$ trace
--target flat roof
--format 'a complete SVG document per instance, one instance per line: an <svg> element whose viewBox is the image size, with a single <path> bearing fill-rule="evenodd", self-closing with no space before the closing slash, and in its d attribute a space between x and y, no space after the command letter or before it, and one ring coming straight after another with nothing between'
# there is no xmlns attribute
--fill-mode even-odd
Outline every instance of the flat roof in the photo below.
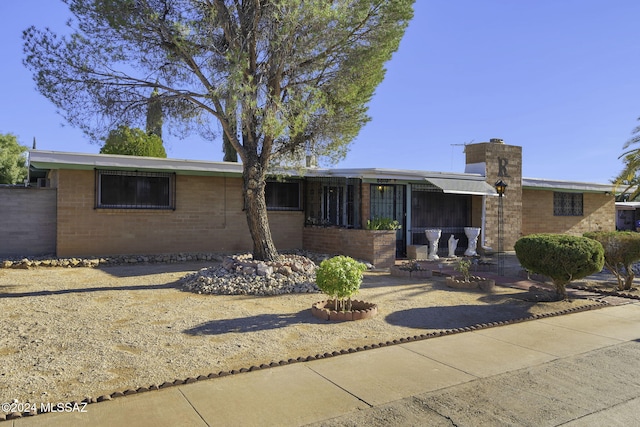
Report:
<svg viewBox="0 0 640 427"><path fill-rule="evenodd" d="M121 155L76 153L38 150L29 150L29 157L30 165L38 169L83 169L87 170L97 168L136 169L147 169L161 171L220 173L242 173L242 164L233 162L221 162L194 160L188 160ZM354 169L324 168L313 167L285 170L277 172L294 176L329 177L335 176L377 180L382 179L409 180L422 180L426 178L454 179L478 181L484 181L484 177L478 174L437 172L374 168L358 168Z"/></svg>
<svg viewBox="0 0 640 427"><path fill-rule="evenodd" d="M121 155L76 153L40 150L29 150L29 167L39 170L62 169L90 170L98 168L159 171L193 175L242 175L242 163L145 157ZM485 181L485 177L478 173L461 173L375 168L323 168L314 167L283 170L275 173L292 176L357 178L376 182L388 180L421 182L428 181L446 192L456 192L462 194L495 195L495 189ZM606 184L533 178L522 178L522 187L526 189L551 190L559 190L571 192L613 192L613 184Z"/></svg>
<svg viewBox="0 0 640 427"><path fill-rule="evenodd" d="M616 209L621 210L635 210L640 208L640 202L615 202Z"/></svg>
<svg viewBox="0 0 640 427"><path fill-rule="evenodd" d="M568 192L590 192L613 193L613 184L608 184L592 183L572 181L557 180L534 178L526 178L522 177L522 188L525 189L552 190L562 190Z"/></svg>
<svg viewBox="0 0 640 427"><path fill-rule="evenodd" d="M29 150L29 166L38 169L65 169L88 170L99 168L134 170L142 169L151 171L178 172L185 174L205 174L209 175L222 174L242 175L242 165L238 163L172 159L121 155L76 153L36 150Z"/></svg>

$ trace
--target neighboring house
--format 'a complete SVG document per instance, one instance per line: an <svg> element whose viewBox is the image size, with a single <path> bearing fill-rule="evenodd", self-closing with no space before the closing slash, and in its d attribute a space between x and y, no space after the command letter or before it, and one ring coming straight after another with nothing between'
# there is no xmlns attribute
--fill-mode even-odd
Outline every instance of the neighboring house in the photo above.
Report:
<svg viewBox="0 0 640 427"><path fill-rule="evenodd" d="M579 234L585 231L615 229L615 207L610 188L593 184L565 183L522 178L522 148L492 140L487 143L466 145L466 173L450 173L381 169L336 169L306 168L303 174L280 175L267 183L266 194L270 225L276 246L281 250L302 249L359 256L387 267L395 257L405 257L408 245L426 245L425 228L440 228L442 254L446 254L447 240L452 233L459 240L458 251L463 252L467 244L464 227L482 228L479 246L496 249L498 245L498 204L503 206L503 248L510 251L519 236L542 231ZM55 251L59 257L190 252L228 252L251 251L252 245L243 209L241 165L234 163L164 159L111 155L68 153L33 150L30 154L31 183L56 190ZM403 225L397 232L372 233L365 230L369 219L388 216ZM504 198L498 198L493 185L499 178L508 184ZM374 255L365 256L363 246L373 247Z"/></svg>
<svg viewBox="0 0 640 427"><path fill-rule="evenodd" d="M622 231L640 231L640 205L639 196L632 199L629 198L638 191L637 187L634 186L629 188L625 188L625 193L616 193L616 229Z"/></svg>
<svg viewBox="0 0 640 427"><path fill-rule="evenodd" d="M636 201L630 202L616 202L616 229L622 231L640 231L640 202Z"/></svg>

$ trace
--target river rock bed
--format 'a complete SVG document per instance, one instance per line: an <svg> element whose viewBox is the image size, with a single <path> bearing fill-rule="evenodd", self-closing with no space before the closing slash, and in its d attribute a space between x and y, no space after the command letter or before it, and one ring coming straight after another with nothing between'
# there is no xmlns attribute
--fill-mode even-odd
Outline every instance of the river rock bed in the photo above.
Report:
<svg viewBox="0 0 640 427"><path fill-rule="evenodd" d="M99 257L83 257L59 258L52 255L48 256L28 257L6 258L0 258L0 268L13 269L26 269L42 267L48 268L53 267L76 268L84 267L89 268L96 268L102 266L133 265L134 264L165 264L200 261L222 262L223 255L216 253L175 253L173 254L147 255L122 255Z"/></svg>
<svg viewBox="0 0 640 427"><path fill-rule="evenodd" d="M281 259L276 262L254 261L251 254L245 254L225 257L220 265L202 269L197 272L189 274L181 279L182 289L200 294L239 295L258 295L262 296L295 293L318 293L319 291L315 283L315 273L317 266L310 258L300 255L291 254L281 255Z"/></svg>

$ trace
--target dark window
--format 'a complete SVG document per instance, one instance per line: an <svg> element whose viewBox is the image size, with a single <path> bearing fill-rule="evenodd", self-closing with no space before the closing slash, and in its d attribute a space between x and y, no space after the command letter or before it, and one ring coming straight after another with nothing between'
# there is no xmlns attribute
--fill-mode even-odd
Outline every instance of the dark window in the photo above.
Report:
<svg viewBox="0 0 640 427"><path fill-rule="evenodd" d="M96 208L135 209L175 209L175 174L169 173L164 173L129 171L96 170Z"/></svg>
<svg viewBox="0 0 640 427"><path fill-rule="evenodd" d="M266 184L265 194L267 209L272 210L302 210L301 199L300 182L290 182L268 181Z"/></svg>
<svg viewBox="0 0 640 427"><path fill-rule="evenodd" d="M359 195L360 181L352 178L310 178L305 179L305 213L306 225L325 226L336 226L354 228L359 228Z"/></svg>
<svg viewBox="0 0 640 427"><path fill-rule="evenodd" d="M583 193L576 193L554 192L554 216L583 216Z"/></svg>

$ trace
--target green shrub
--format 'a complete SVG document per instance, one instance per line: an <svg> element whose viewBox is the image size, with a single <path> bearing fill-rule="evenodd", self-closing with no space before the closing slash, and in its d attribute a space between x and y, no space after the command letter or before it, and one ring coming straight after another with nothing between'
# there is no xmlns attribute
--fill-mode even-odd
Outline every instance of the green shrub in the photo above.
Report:
<svg viewBox="0 0 640 427"><path fill-rule="evenodd" d="M367 221L367 229L372 230L397 230L401 228L400 223L396 220L390 218L384 217L382 218L375 218Z"/></svg>
<svg viewBox="0 0 640 427"><path fill-rule="evenodd" d="M455 270L460 272L463 275L465 283L470 281L470 271L471 261L466 259L460 259L457 264L454 268Z"/></svg>
<svg viewBox="0 0 640 427"><path fill-rule="evenodd" d="M350 310L351 301L350 298L357 293L360 287L366 266L350 257L344 256L338 256L324 260L316 271L316 282L319 289L335 300L335 309Z"/></svg>
<svg viewBox="0 0 640 427"><path fill-rule="evenodd" d="M573 280L578 280L594 273L601 271L604 265L604 251L602 245L596 241L585 237L556 234L533 234L520 238L515 245L516 255L521 265L529 271L547 276L553 281L559 299L566 299L566 285Z"/></svg>
<svg viewBox="0 0 640 427"><path fill-rule="evenodd" d="M633 269L633 264L640 260L640 234L633 232L589 232L584 234L585 237L598 241L604 247L604 257L605 265L617 278L619 290L630 290L635 276Z"/></svg>

